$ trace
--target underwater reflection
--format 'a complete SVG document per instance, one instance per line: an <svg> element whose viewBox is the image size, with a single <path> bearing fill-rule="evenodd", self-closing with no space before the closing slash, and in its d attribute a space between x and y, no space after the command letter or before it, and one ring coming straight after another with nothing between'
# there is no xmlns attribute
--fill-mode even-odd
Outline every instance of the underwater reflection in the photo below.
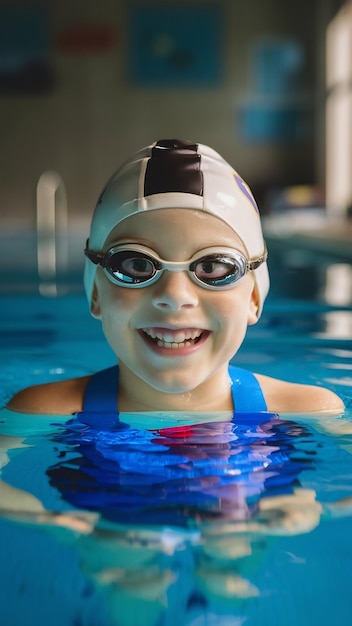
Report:
<svg viewBox="0 0 352 626"><path fill-rule="evenodd" d="M275 573L275 585L279 586L283 556L279 551L272 560L272 550L280 538L295 537L311 533L324 521L351 514L352 509L347 477L344 490L339 476L339 494L334 500L332 488L326 502L319 491L328 455L332 471L333 454L351 456L331 438L318 434L300 422L283 420L273 413L236 414L236 420L194 424L143 431L115 418L102 429L75 419L44 435L29 437L21 444L22 468L24 455L28 455L27 466L35 467L38 454L50 459L40 480L46 478L48 487L59 496L55 511L37 501L16 508L11 505L11 494L3 490L2 515L30 527L41 527L57 543L73 547L79 558L80 570L102 595L107 612L106 620L81 622L99 626L220 625L225 626L258 623L249 619L258 609L258 601L278 592L273 590L272 569ZM298 566L306 566L308 557L285 547L284 555ZM10 461L3 476L11 484ZM18 477L11 483L19 490L21 481ZM16 453L11 464L16 464Z"/></svg>

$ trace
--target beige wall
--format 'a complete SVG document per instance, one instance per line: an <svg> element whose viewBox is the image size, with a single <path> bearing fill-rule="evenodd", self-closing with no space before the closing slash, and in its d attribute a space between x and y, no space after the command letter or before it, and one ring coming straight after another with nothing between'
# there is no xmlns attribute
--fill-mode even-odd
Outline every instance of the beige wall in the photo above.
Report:
<svg viewBox="0 0 352 626"><path fill-rule="evenodd" d="M52 169L58 171L66 186L71 223L79 216L89 218L98 194L106 179L129 153L157 138L174 136L208 143L218 150L239 170L258 193L272 185L308 182L317 177L313 139L286 145L249 145L240 140L236 123L236 107L250 92L249 55L251 46L257 37L290 36L299 38L306 47L307 96L312 97L315 108L320 106L314 97L317 89L317 64L324 62L316 58L317 44L320 34L316 27L316 16L325 0L305 0L287 3L280 0L220 0L225 15L224 50L224 80L220 88L201 90L152 90L140 89L130 84L126 75L124 3L120 0L79 1L55 0L51 3L54 30L56 35L64 25L77 21L99 21L111 24L117 32L117 44L109 53L90 55L71 55L54 52L53 60L58 72L58 84L51 94L40 97L2 97L0 101L0 206L2 223L15 221L25 227L34 225L36 184L43 170Z"/></svg>

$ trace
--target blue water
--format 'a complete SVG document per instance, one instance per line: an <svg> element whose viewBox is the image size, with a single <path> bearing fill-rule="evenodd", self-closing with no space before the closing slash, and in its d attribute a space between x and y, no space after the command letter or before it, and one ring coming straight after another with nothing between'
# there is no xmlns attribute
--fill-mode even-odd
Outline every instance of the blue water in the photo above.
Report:
<svg viewBox="0 0 352 626"><path fill-rule="evenodd" d="M351 580L352 568L352 358L350 302L334 306L325 298L320 269L308 272L288 294L287 276L279 276L260 323L249 330L246 342L235 360L237 364L269 375L330 387L342 396L347 406L344 416L319 419L304 414L283 420L274 415L243 416L234 423L222 422L190 426L186 415L183 430L144 430L125 419L109 430L97 430L61 416L45 417L2 413L0 417L8 451L2 453L3 480L20 491L11 501L7 491L1 495L0 546L0 623L9 626L187 626L266 626L350 625L352 618ZM32 294L2 295L0 313L0 398L2 406L16 390L31 384L85 374L113 364L115 359L103 339L99 323L89 317L83 295L75 292L56 298L45 298ZM34 498L26 501L24 493Z"/></svg>

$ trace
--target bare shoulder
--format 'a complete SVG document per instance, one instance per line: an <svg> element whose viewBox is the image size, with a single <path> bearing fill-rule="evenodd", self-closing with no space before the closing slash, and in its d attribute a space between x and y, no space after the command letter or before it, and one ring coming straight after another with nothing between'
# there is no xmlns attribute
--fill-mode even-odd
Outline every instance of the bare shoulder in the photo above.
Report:
<svg viewBox="0 0 352 626"><path fill-rule="evenodd" d="M23 413L50 414L72 414L82 410L82 405L84 393L89 377L89 376L71 379L50 383L46 383L26 388L20 391L12 397L7 406L10 410Z"/></svg>
<svg viewBox="0 0 352 626"><path fill-rule="evenodd" d="M267 404L269 410L273 412L284 413L323 412L341 412L344 408L344 404L340 397L330 390L323 387L293 383L284 381L258 374L255 375L262 388Z"/></svg>

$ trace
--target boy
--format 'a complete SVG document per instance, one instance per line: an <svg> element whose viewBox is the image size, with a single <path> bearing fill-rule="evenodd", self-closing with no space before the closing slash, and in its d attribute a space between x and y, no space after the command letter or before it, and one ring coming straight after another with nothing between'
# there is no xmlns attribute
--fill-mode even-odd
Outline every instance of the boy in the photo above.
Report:
<svg viewBox="0 0 352 626"><path fill-rule="evenodd" d="M334 393L324 388L289 383L229 366L230 361L241 346L248 326L258 322L269 287L266 249L262 233L258 208L248 186L224 159L208 146L177 140L161 140L137 152L110 179L100 197L93 218L86 250L85 287L92 315L101 321L106 338L118 358L119 366L91 376L32 387L15 394L7 407L18 412L53 414L70 414L95 412L168 412L197 411L218 414L222 412L268 411L276 413L342 411L343 403Z"/></svg>

